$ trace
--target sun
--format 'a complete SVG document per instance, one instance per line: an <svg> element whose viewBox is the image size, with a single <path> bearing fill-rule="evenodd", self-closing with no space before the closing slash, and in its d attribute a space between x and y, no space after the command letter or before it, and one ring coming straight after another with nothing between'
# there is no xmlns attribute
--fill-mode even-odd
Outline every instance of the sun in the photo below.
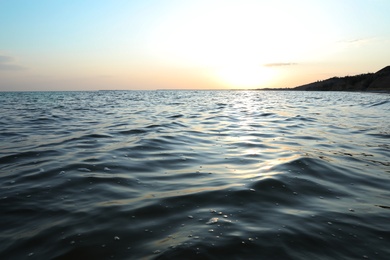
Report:
<svg viewBox="0 0 390 260"><path fill-rule="evenodd" d="M164 65L180 68L187 68L200 77L207 80L215 88L253 89L274 86L281 72L274 67L267 67L262 64L272 63L276 61L295 60L289 50L296 47L293 42L287 44L285 40L287 36L278 34L287 23L278 20L266 13L259 15L258 11L263 9L258 6L257 1L250 1L245 4L236 4L232 3L222 6L218 4L212 7L201 5L185 13L181 12L167 18L151 35L147 42L150 57ZM200 14L203 19L198 19ZM186 21L179 23L176 21Z"/></svg>
<svg viewBox="0 0 390 260"><path fill-rule="evenodd" d="M267 87L271 83L272 79L275 75L275 71L270 68L265 67L260 65L249 65L235 64L237 65L225 66L216 69L215 76L218 82L229 88L241 89L245 89L262 88Z"/></svg>

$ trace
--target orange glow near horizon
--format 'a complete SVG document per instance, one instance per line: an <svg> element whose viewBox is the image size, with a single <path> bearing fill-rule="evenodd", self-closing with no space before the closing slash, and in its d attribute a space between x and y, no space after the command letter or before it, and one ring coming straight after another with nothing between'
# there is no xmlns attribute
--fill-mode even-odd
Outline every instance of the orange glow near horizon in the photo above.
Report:
<svg viewBox="0 0 390 260"><path fill-rule="evenodd" d="M285 71L279 67L290 67L307 55L311 56L330 41L321 33L321 27L308 23L298 15L291 14L288 9L280 9L274 5L259 4L253 0L243 3L234 2L223 6L216 4L194 6L186 12L175 13L168 17L152 31L147 41L147 46L149 54L159 61L161 65L176 68L188 68L194 71L206 71L207 79L203 78L204 82L208 80L212 88L249 89L275 87ZM265 64L279 64L274 66L265 67ZM201 77L206 74L197 74ZM275 13L279 14L275 19Z"/></svg>
<svg viewBox="0 0 390 260"><path fill-rule="evenodd" d="M231 88L245 89L260 88L267 87L276 75L276 71L271 68L269 68L257 65L244 65L238 64L234 66L228 66L217 69L215 77L223 84Z"/></svg>

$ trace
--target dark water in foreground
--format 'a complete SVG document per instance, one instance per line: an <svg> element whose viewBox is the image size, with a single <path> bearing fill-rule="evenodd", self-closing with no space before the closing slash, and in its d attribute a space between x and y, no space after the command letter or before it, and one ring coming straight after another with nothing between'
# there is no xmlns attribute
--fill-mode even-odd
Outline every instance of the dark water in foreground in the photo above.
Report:
<svg viewBox="0 0 390 260"><path fill-rule="evenodd" d="M0 93L0 259L367 259L389 259L390 251L390 96L385 94L322 92L190 91L117 92Z"/></svg>

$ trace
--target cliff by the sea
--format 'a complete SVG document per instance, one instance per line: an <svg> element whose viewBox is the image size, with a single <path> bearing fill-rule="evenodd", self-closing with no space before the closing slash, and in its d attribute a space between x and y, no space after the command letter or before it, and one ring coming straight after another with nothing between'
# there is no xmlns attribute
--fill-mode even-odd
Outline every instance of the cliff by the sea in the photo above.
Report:
<svg viewBox="0 0 390 260"><path fill-rule="evenodd" d="M325 80L307 84L293 88L296 90L319 91L355 91L390 92L390 66L388 66L375 73L370 73L357 75L353 76L337 77L330 78Z"/></svg>

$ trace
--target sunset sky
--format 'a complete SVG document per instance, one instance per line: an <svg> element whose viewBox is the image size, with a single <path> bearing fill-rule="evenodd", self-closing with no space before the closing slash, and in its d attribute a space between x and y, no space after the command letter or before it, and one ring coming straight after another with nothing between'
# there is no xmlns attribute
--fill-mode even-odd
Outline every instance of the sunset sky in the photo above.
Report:
<svg viewBox="0 0 390 260"><path fill-rule="evenodd" d="M390 0L384 0L238 0L234 1L198 0L49 0L0 0L0 90L78 90L123 89L238 89L273 87L291 87L335 76L352 75L376 71L390 64Z"/></svg>

